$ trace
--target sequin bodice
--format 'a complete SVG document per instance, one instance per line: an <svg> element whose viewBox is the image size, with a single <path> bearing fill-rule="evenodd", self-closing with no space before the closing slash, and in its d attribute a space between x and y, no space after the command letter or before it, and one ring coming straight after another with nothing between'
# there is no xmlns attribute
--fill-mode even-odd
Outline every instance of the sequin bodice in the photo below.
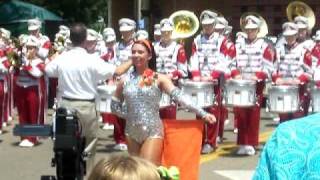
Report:
<svg viewBox="0 0 320 180"><path fill-rule="evenodd" d="M161 99L161 92L159 88L158 88L156 84L149 86L140 87L139 84L141 77L135 73L131 73L125 82L124 87L123 93L127 106L127 120L131 123L140 124L155 125L160 123L159 108L159 103Z"/></svg>

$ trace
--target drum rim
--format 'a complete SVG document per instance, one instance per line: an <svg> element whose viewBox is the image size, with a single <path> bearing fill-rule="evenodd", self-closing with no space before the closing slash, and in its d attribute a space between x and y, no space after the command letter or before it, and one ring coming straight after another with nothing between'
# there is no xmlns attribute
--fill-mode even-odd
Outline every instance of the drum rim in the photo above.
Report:
<svg viewBox="0 0 320 180"><path fill-rule="evenodd" d="M227 84L233 84L244 85L242 86L247 85L256 85L256 81L252 80L244 79L229 79L231 80L227 80L226 83Z"/></svg>
<svg viewBox="0 0 320 180"><path fill-rule="evenodd" d="M294 90L298 91L299 89L299 87L295 85L273 85L269 87L268 92L272 91L276 91L276 89L281 91L283 92L289 90Z"/></svg>
<svg viewBox="0 0 320 180"><path fill-rule="evenodd" d="M217 80L209 81L199 81L185 80L181 80L178 82L179 86L183 87L184 86L195 88L211 87L211 86L219 84L218 83L218 81Z"/></svg>

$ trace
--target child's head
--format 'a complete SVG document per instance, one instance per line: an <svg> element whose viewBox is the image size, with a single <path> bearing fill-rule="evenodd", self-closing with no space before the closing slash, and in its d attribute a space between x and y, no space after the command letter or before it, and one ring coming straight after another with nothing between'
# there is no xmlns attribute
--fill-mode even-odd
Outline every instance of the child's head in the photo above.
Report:
<svg viewBox="0 0 320 180"><path fill-rule="evenodd" d="M143 159L137 157L125 155L113 155L109 157L111 158L106 158L99 161L92 171L89 177L89 180L160 180L160 176L155 165Z"/></svg>

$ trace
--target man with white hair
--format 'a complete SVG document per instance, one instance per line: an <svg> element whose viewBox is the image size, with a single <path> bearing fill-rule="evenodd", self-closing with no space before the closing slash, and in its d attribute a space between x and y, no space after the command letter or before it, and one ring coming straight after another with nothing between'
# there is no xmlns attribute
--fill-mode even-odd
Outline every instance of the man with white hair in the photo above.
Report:
<svg viewBox="0 0 320 180"><path fill-rule="evenodd" d="M296 16L294 19L294 23L297 25L298 29L298 33L297 42L302 44L304 48L309 49L307 50L311 51L314 45L314 41L310 38L311 30L309 30L308 18L307 18L303 16Z"/></svg>
<svg viewBox="0 0 320 180"><path fill-rule="evenodd" d="M187 60L184 47L180 44L172 40L172 36L173 26L173 22L166 18L160 21L161 38L160 42L155 44L154 48L156 57L156 68L157 72L167 75L172 80L176 81L180 78L187 77ZM160 117L163 119L176 119L176 105L169 104L171 105L160 109Z"/></svg>
<svg viewBox="0 0 320 180"><path fill-rule="evenodd" d="M38 19L37 18L33 19L29 19L27 23L28 23L28 27L29 35L32 35L39 39L40 44L39 49L37 52L37 56L44 60L47 58L49 51L51 47L51 43L48 37L44 35L42 35L40 31L42 26L42 22Z"/></svg>
<svg viewBox="0 0 320 180"><path fill-rule="evenodd" d="M261 20L257 17L252 15L248 15L245 19L244 26L244 31L247 35L244 44L236 44L235 55L230 67L231 67L231 78L235 79L235 80L239 79L252 80L256 85L256 93L257 101L256 105L249 107L234 107L234 112L235 118L238 122L238 132L237 143L239 146L237 153L239 155L255 155L255 147L259 145L259 132L260 110L260 106L262 103L263 94L263 90L265 85L264 80L268 78L273 70L274 52L271 46L265 42L265 40L257 36L261 26Z"/></svg>
<svg viewBox="0 0 320 180"><path fill-rule="evenodd" d="M294 113L283 113L279 114L280 122L282 122L296 118L304 116L308 113L308 107L310 98L308 92L306 91L307 87L307 83L310 81L312 73L311 69L312 59L311 54L303 45L298 43L297 40L299 28L297 24L290 22L285 22L282 27L283 31L283 35L286 41L284 45L276 48L276 56L275 69L272 74L272 78L273 82L277 85L295 85L299 86L299 99L302 106L302 110Z"/></svg>
<svg viewBox="0 0 320 180"><path fill-rule="evenodd" d="M217 147L217 142L220 123L222 127L227 116L227 110L222 104L221 97L222 99L222 86L221 81L224 77L224 72L227 68L227 65L229 61L229 50L234 44L226 38L223 34L219 34L215 28L216 24L220 29L224 25L220 24L217 25L217 14L209 10L204 10L200 16L200 20L202 28L202 32L194 39L192 46L192 54L190 60L190 64L189 69L191 73L193 81L211 81L215 80L219 81L219 84L214 86L214 90L217 98L217 104L205 109L207 111L214 114L217 119L217 123L213 124L206 124L207 128L205 128L203 142L202 153L206 154L214 151ZM222 136L223 129L220 133L221 138Z"/></svg>
<svg viewBox="0 0 320 180"><path fill-rule="evenodd" d="M44 86L44 62L40 58L36 56L38 50L41 44L38 38L32 35L29 35L26 44L27 53L24 60L23 58L23 63L20 69L18 70L16 80L15 96L17 96L16 100L16 104L18 112L20 124L42 124L44 121ZM19 146L24 147L32 147L39 142L36 137L31 137L21 137L21 141Z"/></svg>

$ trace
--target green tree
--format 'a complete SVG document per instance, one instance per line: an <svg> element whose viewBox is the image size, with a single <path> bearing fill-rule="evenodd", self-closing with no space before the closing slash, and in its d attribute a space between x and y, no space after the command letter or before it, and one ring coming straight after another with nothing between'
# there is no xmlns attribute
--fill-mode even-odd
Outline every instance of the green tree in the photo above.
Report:
<svg viewBox="0 0 320 180"><path fill-rule="evenodd" d="M107 11L107 0L25 0L25 2L32 3L36 5L41 6L55 13L60 16L68 22L66 23L79 22L83 22L89 27L93 28L98 31L100 30L102 25L104 27L105 22L108 18L107 17L108 12ZM102 18L104 22L101 22ZM100 18L100 23L99 21Z"/></svg>

